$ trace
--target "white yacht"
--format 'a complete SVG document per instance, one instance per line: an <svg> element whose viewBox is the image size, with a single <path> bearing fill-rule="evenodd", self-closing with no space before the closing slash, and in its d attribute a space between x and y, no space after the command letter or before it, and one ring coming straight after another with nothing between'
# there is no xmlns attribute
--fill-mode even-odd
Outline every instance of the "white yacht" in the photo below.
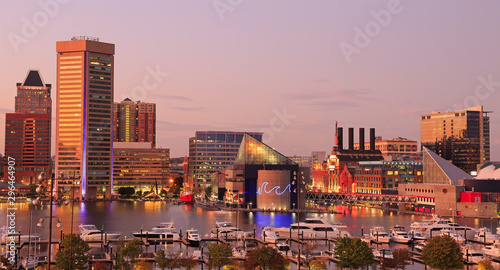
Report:
<svg viewBox="0 0 500 270"><path fill-rule="evenodd" d="M481 252L485 255L489 256L495 259L500 259L500 243L497 242L492 245L485 245L481 250Z"/></svg>
<svg viewBox="0 0 500 270"><path fill-rule="evenodd" d="M276 243L279 237L277 233L275 232L274 228L267 226L262 229L262 236L265 242L270 243Z"/></svg>
<svg viewBox="0 0 500 270"><path fill-rule="evenodd" d="M285 243L278 243L274 248L278 250L278 252L286 258L287 256L291 256L292 254L291 250L289 245Z"/></svg>
<svg viewBox="0 0 500 270"><path fill-rule="evenodd" d="M413 230L408 233L411 237L413 241L427 241L428 239L428 237L423 234L423 233L419 231L415 231Z"/></svg>
<svg viewBox="0 0 500 270"><path fill-rule="evenodd" d="M148 231L136 232L131 234L135 237L140 237L144 239L147 239L148 242L157 241L176 241L180 240L180 237L178 233L174 232L173 233L170 229L164 228L152 228L152 229Z"/></svg>
<svg viewBox="0 0 500 270"><path fill-rule="evenodd" d="M307 218L304 222L300 222L300 229L299 227L299 223L294 223L287 227L276 228L275 232L279 233L279 235L285 237L285 236L289 237L291 233L294 238L300 233L300 238L332 238L351 237L351 234L345 230L347 226L339 222L335 223L329 223L326 219L322 218Z"/></svg>
<svg viewBox="0 0 500 270"><path fill-rule="evenodd" d="M336 229L343 230L347 230L347 225L344 224L340 222L334 222L332 223L328 221L324 218L322 217L318 218L305 218L307 219L300 224L308 227L312 229L315 228L325 228L318 231L322 231L326 230L330 231L336 228ZM325 229L327 228L332 228L330 229Z"/></svg>
<svg viewBox="0 0 500 270"><path fill-rule="evenodd" d="M432 219L424 220L420 222L414 222L410 225L410 229L415 231L419 231L428 236L431 234L431 231L439 231L444 229L448 229L456 231L462 233L466 230L473 230L473 228L462 226L447 219L442 219L435 215L433 215Z"/></svg>
<svg viewBox="0 0 500 270"><path fill-rule="evenodd" d="M471 246L465 246L461 248L461 249L464 261L467 263L473 263L477 264L479 261L484 260L484 257L480 250L478 250L474 248Z"/></svg>
<svg viewBox="0 0 500 270"><path fill-rule="evenodd" d="M121 237L121 233L110 233L99 230L95 225L91 224L80 224L79 227L79 235L82 240L87 241L93 241L110 240L115 240L120 238Z"/></svg>
<svg viewBox="0 0 500 270"><path fill-rule="evenodd" d="M245 259L246 255L247 255L247 251L243 248L233 248L232 250L232 254L234 258L239 259Z"/></svg>
<svg viewBox="0 0 500 270"><path fill-rule="evenodd" d="M393 259L393 255L391 250L387 249L377 250L378 249L373 249L372 251L375 258L381 259L385 258L389 259Z"/></svg>
<svg viewBox="0 0 500 270"><path fill-rule="evenodd" d="M219 233L219 236L225 238L226 236L229 237L235 238L235 237L239 238L246 237L252 237L254 233L250 232L242 231L241 229L237 228L234 226L229 222L223 221L225 222L216 222L215 227L211 232L215 234Z"/></svg>
<svg viewBox="0 0 500 270"><path fill-rule="evenodd" d="M154 227L152 228L154 229L156 228L167 229L171 231L175 231L176 229L173 221L169 222L165 222L159 223L161 224Z"/></svg>
<svg viewBox="0 0 500 270"><path fill-rule="evenodd" d="M408 235L408 234L403 226L395 226L394 228L390 230L390 239L392 242L399 243L407 244L412 240L411 235Z"/></svg>
<svg viewBox="0 0 500 270"><path fill-rule="evenodd" d="M195 229L191 229L186 231L187 235L187 239L190 244L190 245L194 246L198 246L200 243L202 239L198 232L199 231Z"/></svg>
<svg viewBox="0 0 500 270"><path fill-rule="evenodd" d="M493 234L489 228L483 227L484 228L480 228L475 232L474 236L474 240L478 242L489 244L493 243L500 242L500 238L499 235L495 234Z"/></svg>
<svg viewBox="0 0 500 270"><path fill-rule="evenodd" d="M11 230L6 229L8 228L2 228L0 236L0 243L4 244L13 241L17 244L25 242L28 243L31 239L32 243L34 241L38 241L41 239L40 235L30 234L32 235L26 234L19 234L19 232L14 232Z"/></svg>
<svg viewBox="0 0 500 270"><path fill-rule="evenodd" d="M367 243L370 244L371 244L371 241L370 234L363 234L363 236L361 238L362 241Z"/></svg>
<svg viewBox="0 0 500 270"><path fill-rule="evenodd" d="M424 248L425 248L427 244L426 242L423 242L418 244L413 248L418 252L422 252Z"/></svg>
<svg viewBox="0 0 500 270"><path fill-rule="evenodd" d="M375 243L388 243L390 242L390 238L384 227L378 226L371 229L370 230L370 240Z"/></svg>
<svg viewBox="0 0 500 270"><path fill-rule="evenodd" d="M465 239L457 233L452 231L448 229L442 229L440 235L446 235L452 238L458 242L460 244L464 243Z"/></svg>

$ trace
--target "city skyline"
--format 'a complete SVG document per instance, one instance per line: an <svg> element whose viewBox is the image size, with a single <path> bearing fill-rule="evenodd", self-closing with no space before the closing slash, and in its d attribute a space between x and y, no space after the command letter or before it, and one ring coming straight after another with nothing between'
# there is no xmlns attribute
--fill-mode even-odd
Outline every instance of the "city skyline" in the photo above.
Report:
<svg viewBox="0 0 500 270"><path fill-rule="evenodd" d="M0 77L4 98L0 103L0 121L5 122L5 112L14 111L15 85L28 69L40 69L46 83L56 85L56 42L68 40L77 35L98 36L101 41L116 44L115 103L128 98L157 104L157 147L170 148L172 157L187 155L189 139L196 130L263 131L263 141L287 156L307 155L316 150L330 152L334 142L334 123L337 119L342 127L374 127L383 138L405 137L420 142L420 115L440 111L451 111L481 105L488 111L494 111L499 100L500 74L495 58L500 39L493 34L500 20L494 13L500 5L494 2L421 3L402 1L398 4L392 1L356 2L313 2L292 1L277 3L243 1L223 12L213 6L217 1L204 1L151 3L155 8L132 2L115 5L111 2L100 3L102 11L86 1L53 1L49 8L38 3L6 2L2 19L5 26L0 47L6 56ZM499 121L495 111L491 116L491 160L500 160ZM103 15L112 6L117 15L101 16L103 22L88 22L85 14ZM29 24L37 33L26 34ZM0 133L4 134L5 125L1 125ZM57 89L53 89L54 101Z"/></svg>

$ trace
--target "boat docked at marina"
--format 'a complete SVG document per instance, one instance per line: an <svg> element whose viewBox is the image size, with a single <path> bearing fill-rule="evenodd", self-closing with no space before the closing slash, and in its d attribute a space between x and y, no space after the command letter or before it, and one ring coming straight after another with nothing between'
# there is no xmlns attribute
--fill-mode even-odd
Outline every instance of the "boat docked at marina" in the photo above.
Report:
<svg viewBox="0 0 500 270"><path fill-rule="evenodd" d="M188 243L192 246L199 246L202 239L200 235L199 234L198 230L192 228L186 231Z"/></svg>
<svg viewBox="0 0 500 270"><path fill-rule="evenodd" d="M431 235L433 231L439 231L447 229L456 231L457 233L462 234L466 231L470 231L475 229L466 226L462 226L447 219L443 219L438 217L437 215L433 215L431 219L424 220L419 222L414 222L410 225L410 229L414 231L419 231L427 236Z"/></svg>
<svg viewBox="0 0 500 270"><path fill-rule="evenodd" d="M414 249L418 252L422 252L425 247L426 247L427 243L426 242L422 242L414 246Z"/></svg>
<svg viewBox="0 0 500 270"><path fill-rule="evenodd" d="M131 234L135 237L140 237L145 239L149 242L158 241L176 241L180 240L180 238L179 234L170 230L171 229L154 227L150 230L137 232Z"/></svg>
<svg viewBox="0 0 500 270"><path fill-rule="evenodd" d="M279 243L274 246L274 247L279 253L285 257L287 256L291 256L292 254L291 250L289 245L285 243Z"/></svg>
<svg viewBox="0 0 500 270"><path fill-rule="evenodd" d="M371 242L378 243L378 244L383 243L389 243L390 241L390 237L388 233L386 232L384 227L380 226L377 226L372 229L370 229L370 238Z"/></svg>
<svg viewBox="0 0 500 270"><path fill-rule="evenodd" d="M351 237L351 234L345 230L347 227L346 225L339 222L335 223L329 223L326 219L322 218L308 218L303 222L297 223L293 223L288 227L282 227L273 229L282 237L297 237L300 233L300 238L333 238L335 239L343 237Z"/></svg>
<svg viewBox="0 0 500 270"><path fill-rule="evenodd" d="M372 252L375 258L382 259L386 258L387 259L393 259L393 255L391 250L387 249L382 249L380 250L376 249L372 249Z"/></svg>
<svg viewBox="0 0 500 270"><path fill-rule="evenodd" d="M485 227L484 227L477 229L474 235L474 241L483 243L490 244L498 242L500 242L500 238L499 235L492 233L490 229Z"/></svg>
<svg viewBox="0 0 500 270"><path fill-rule="evenodd" d="M410 235L405 231L405 227L403 226L395 226L394 228L390 230L390 235L389 233L390 239L390 241L397 243L407 244L411 242L412 239Z"/></svg>
<svg viewBox="0 0 500 270"><path fill-rule="evenodd" d="M485 259L483 255L480 250L477 249L472 246L468 245L464 246L462 246L461 249L463 257L464 262L468 263L472 263L476 264L480 261Z"/></svg>
<svg viewBox="0 0 500 270"><path fill-rule="evenodd" d="M27 243L30 241L38 241L41 239L40 235L30 234L20 234L20 232L17 232L13 230L9 230L6 226L1 229L0 238L0 242L3 244L11 242L13 242L17 244L25 242Z"/></svg>
<svg viewBox="0 0 500 270"><path fill-rule="evenodd" d="M316 229L316 231L333 231L334 229L343 230L347 230L348 226L340 222L330 222L321 216L320 218L306 218L306 220L302 222L301 221L301 226L303 226L307 227L311 229Z"/></svg>
<svg viewBox="0 0 500 270"><path fill-rule="evenodd" d="M155 228L158 229L167 229L171 231L175 231L176 229L176 228L173 221L169 221L171 222L161 222L160 225L158 225L152 228L155 229Z"/></svg>
<svg viewBox="0 0 500 270"><path fill-rule="evenodd" d="M272 243L276 243L279 237L277 233L275 232L274 228L267 226L262 229L262 236L265 242Z"/></svg>
<svg viewBox="0 0 500 270"><path fill-rule="evenodd" d="M250 232L244 231L234 226L233 226L231 222L224 221L222 222L216 222L215 226L211 231L213 235L214 233L216 237L218 234L223 237L241 238L248 237L252 237L254 233Z"/></svg>
<svg viewBox="0 0 500 270"><path fill-rule="evenodd" d="M414 241L427 241L428 239L429 238L422 233L423 232L411 230L408 234L411 236L413 242Z"/></svg>
<svg viewBox="0 0 500 270"><path fill-rule="evenodd" d="M239 259L245 259L247 252L244 248L240 247L236 247L232 249L232 254L234 258Z"/></svg>
<svg viewBox="0 0 500 270"><path fill-rule="evenodd" d="M498 242L497 242L490 245L485 245L481 250L481 252L485 255L495 259L500 259L500 243Z"/></svg>
<svg viewBox="0 0 500 270"><path fill-rule="evenodd" d="M460 244L464 243L465 242L465 238L461 236L457 233L451 230L447 229L442 229L440 235L445 235L450 237L456 241Z"/></svg>
<svg viewBox="0 0 500 270"><path fill-rule="evenodd" d="M91 241L112 240L116 240L120 238L121 237L121 233L111 232L111 233L100 230L94 225L92 224L80 224L78 228L79 228L79 235L82 240L87 241Z"/></svg>

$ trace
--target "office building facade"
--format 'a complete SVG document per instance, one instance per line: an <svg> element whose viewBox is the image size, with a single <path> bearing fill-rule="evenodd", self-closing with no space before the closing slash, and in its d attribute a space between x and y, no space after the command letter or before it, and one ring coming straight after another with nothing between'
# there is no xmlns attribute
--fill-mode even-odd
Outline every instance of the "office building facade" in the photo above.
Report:
<svg viewBox="0 0 500 270"><path fill-rule="evenodd" d="M170 174L169 165L170 167L170 156L169 149L152 148L152 142L113 142L113 180L114 184L113 189L116 193L119 187L133 187L137 190L150 191L158 192L169 184Z"/></svg>
<svg viewBox="0 0 500 270"><path fill-rule="evenodd" d="M27 75L23 83L17 83L17 94L15 98L15 113L6 113L5 138L5 162L14 159L16 172L15 177L17 182L28 185L37 183L37 176L43 172L47 175L51 175L51 108L52 104L51 95L51 85L44 83L43 79L38 70L29 70ZM4 177L8 179L8 166L5 166Z"/></svg>
<svg viewBox="0 0 500 270"><path fill-rule="evenodd" d="M118 142L152 142L154 148L156 144L156 104L152 103L145 103L139 101L135 102L127 98L119 103L115 102L113 105L113 125L114 129L113 136L113 141Z"/></svg>
<svg viewBox="0 0 500 270"><path fill-rule="evenodd" d="M483 110L483 106L478 106L471 108L450 112L434 112L430 114L421 115L421 142L422 146L437 154L441 157L452 162L455 165L468 173L477 170L477 165L487 163L490 159L490 143L489 120L488 112Z"/></svg>
<svg viewBox="0 0 500 270"><path fill-rule="evenodd" d="M233 164L239 149L242 140L246 132L216 131L196 131L195 136L189 139L189 160L188 164L189 172L189 178L191 178L194 186L210 184L212 176L216 172L221 171ZM261 142L262 140L263 133L255 132L248 132L249 135Z"/></svg>
<svg viewBox="0 0 500 270"><path fill-rule="evenodd" d="M97 38L82 37L75 37L68 41L57 42L57 104L56 131L56 182L59 191L64 186L75 189L75 196L81 199L110 198L112 185L112 118L115 44L100 42ZM63 173L67 175L66 179L62 178Z"/></svg>

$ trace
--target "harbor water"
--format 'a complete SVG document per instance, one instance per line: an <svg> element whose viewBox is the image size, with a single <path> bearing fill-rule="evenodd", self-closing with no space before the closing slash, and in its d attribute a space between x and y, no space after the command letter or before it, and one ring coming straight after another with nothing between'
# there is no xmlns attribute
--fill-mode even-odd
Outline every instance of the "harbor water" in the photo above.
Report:
<svg viewBox="0 0 500 270"><path fill-rule="evenodd" d="M148 230L162 222L173 221L178 232L193 228L198 229L202 236L209 234L217 221L228 221L246 231L255 231L257 236L260 237L262 228L267 226L278 227L288 227L293 223L297 222L298 215L294 213L285 213L221 211L210 211L202 209L194 205L175 205L165 202L113 201L115 202L75 202L73 210L70 205L53 205L54 224L59 220L65 225L60 228L53 227L53 241L59 241L61 232L66 233L78 233L78 224L93 224L107 232L119 232L128 239L133 238L132 233L142 230ZM322 216L331 222L341 222L347 225L350 233L355 236L361 236L361 232L368 233L369 229L375 226L383 226L388 230L397 225L402 225L408 229L411 223L430 218L427 216L403 214L358 206L335 205L325 207L341 214L300 213L301 222L307 218ZM19 203L14 206L16 230L26 235L30 229L32 233L40 235L44 239L48 239L48 228L49 204L31 208L27 203ZM494 233L499 225L498 219L463 218L455 216L454 221L460 224L474 228L486 227L491 228ZM154 248L164 248L171 252L180 251L190 254L194 248L187 249L179 244L172 244ZM7 225L7 204L3 202L0 206L0 226ZM393 249L408 246L391 244L379 248ZM423 269L422 265L417 264L408 266L408 269ZM44 227L42 228L36 226L40 219L44 219ZM100 247L93 247L93 252L99 253ZM328 248L319 244L318 249ZM38 253L44 253L43 249L39 248ZM148 247L150 252L154 252L153 247ZM5 246L2 246L2 255L4 251ZM332 263L330 269L335 269ZM292 269L297 268L293 264Z"/></svg>

